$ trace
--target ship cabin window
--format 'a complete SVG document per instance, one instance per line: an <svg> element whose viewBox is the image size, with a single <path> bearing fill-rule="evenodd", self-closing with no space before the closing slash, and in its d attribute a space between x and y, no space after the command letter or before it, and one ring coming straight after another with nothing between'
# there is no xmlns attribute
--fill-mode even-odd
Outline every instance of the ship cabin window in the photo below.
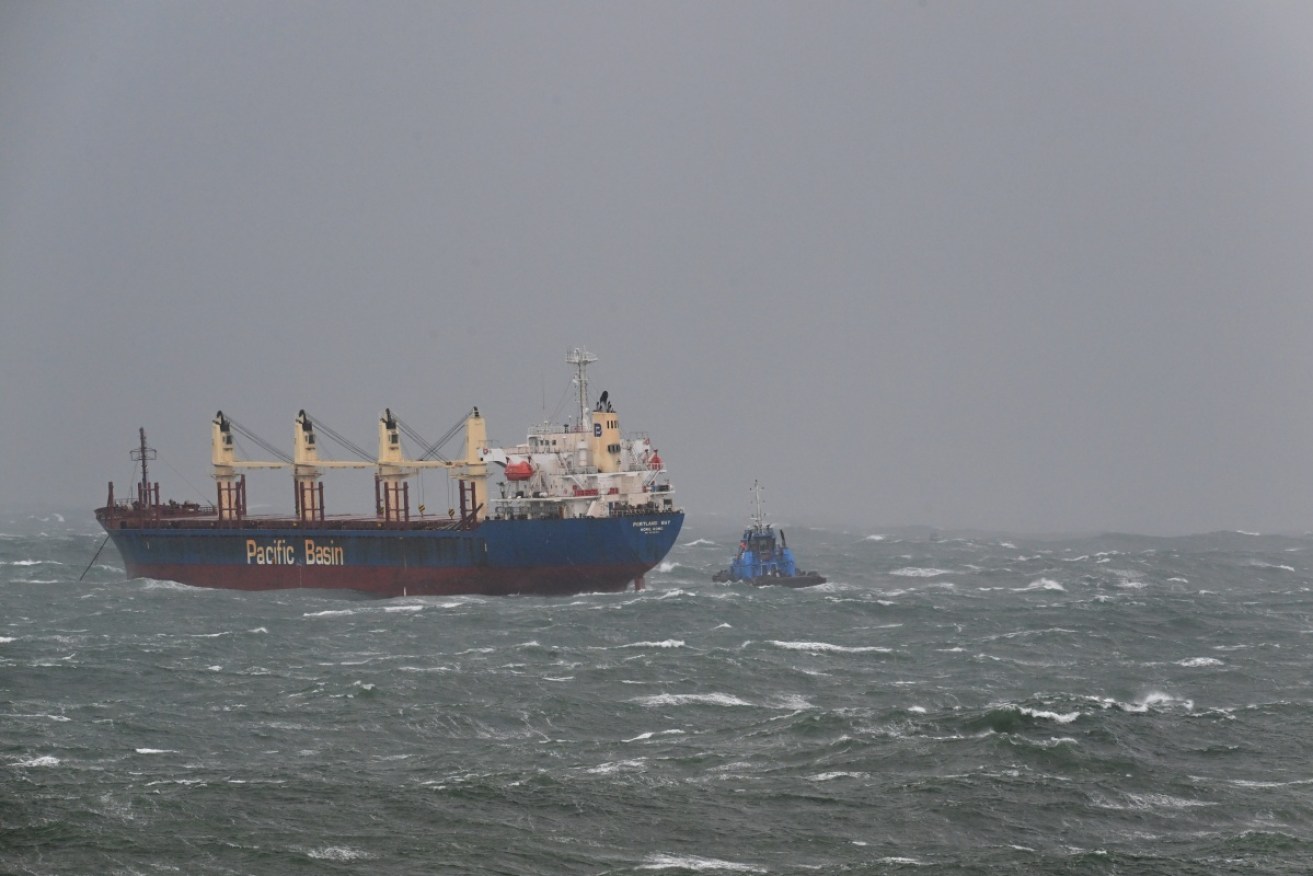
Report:
<svg viewBox="0 0 1313 876"><path fill-rule="evenodd" d="M315 441L314 433L311 433L306 436L308 445L314 445Z"/></svg>

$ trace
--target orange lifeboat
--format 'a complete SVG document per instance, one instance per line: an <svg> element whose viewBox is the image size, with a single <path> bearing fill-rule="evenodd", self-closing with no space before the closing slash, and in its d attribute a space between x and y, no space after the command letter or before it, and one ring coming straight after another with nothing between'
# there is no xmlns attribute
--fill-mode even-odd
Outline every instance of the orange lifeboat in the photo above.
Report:
<svg viewBox="0 0 1313 876"><path fill-rule="evenodd" d="M654 452L649 462L650 469L655 470L659 470L662 468L663 462L658 452Z"/></svg>
<svg viewBox="0 0 1313 876"><path fill-rule="evenodd" d="M507 464L505 468L505 475L508 480L513 481L524 481L530 479L534 473L534 466L529 460L519 460Z"/></svg>

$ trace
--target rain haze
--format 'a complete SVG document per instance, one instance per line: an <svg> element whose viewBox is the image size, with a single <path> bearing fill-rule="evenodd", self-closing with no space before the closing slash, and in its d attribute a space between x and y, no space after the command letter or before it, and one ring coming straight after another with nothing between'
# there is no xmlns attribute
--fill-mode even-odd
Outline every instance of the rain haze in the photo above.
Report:
<svg viewBox="0 0 1313 876"><path fill-rule="evenodd" d="M112 479L126 489L139 425L148 431L165 497L209 500L209 422L218 408L288 450L294 414L302 407L368 449L384 406L434 438L478 405L496 442L516 443L570 391L566 350L581 345L596 354L592 391L609 390L625 429L650 433L690 514L737 523L759 478L776 519L870 529L905 524L1025 531L1303 531L1313 528L1313 111L1313 5L1290 3L386 3L17 3L0 5L0 360L3 371L1 480L7 505L93 509ZM370 489L329 480L329 511L368 509ZM252 485L252 503L291 504L286 475Z"/></svg>

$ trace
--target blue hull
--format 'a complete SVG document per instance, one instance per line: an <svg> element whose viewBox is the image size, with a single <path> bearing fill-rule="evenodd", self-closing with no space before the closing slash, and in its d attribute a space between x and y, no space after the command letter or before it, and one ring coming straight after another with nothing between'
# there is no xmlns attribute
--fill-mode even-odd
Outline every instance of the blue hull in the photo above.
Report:
<svg viewBox="0 0 1313 876"><path fill-rule="evenodd" d="M136 524L120 520L103 521L130 575L168 580L199 586L252 590L307 587L357 590L383 596L435 594L560 594L623 590L657 565L673 546L684 520L682 511L600 518L489 520L469 529L434 528L430 525L380 527L364 521L306 527L284 520L244 520L238 527L196 520Z"/></svg>

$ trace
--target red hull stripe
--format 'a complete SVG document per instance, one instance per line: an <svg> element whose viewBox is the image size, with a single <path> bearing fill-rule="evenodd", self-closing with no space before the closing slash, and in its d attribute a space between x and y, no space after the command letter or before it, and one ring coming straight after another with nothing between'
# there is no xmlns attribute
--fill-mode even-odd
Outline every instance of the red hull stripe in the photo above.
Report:
<svg viewBox="0 0 1313 876"><path fill-rule="evenodd" d="M130 576L175 581L195 586L252 591L302 588L355 590L382 596L422 595L566 595L589 592L615 592L624 590L651 568L641 564L584 567L486 568L477 569L405 568L370 566L236 565L139 564L128 567Z"/></svg>

